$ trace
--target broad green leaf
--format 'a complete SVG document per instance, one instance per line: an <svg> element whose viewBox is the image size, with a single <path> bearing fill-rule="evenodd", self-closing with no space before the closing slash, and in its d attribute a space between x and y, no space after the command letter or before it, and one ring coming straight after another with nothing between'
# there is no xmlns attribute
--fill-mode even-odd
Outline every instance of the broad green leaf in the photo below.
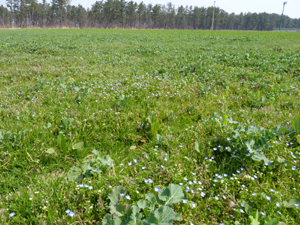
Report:
<svg viewBox="0 0 300 225"><path fill-rule="evenodd" d="M121 225L121 221L122 222L120 218L114 215L113 219L112 216L108 214L103 218L102 223L102 225Z"/></svg>
<svg viewBox="0 0 300 225"><path fill-rule="evenodd" d="M142 199L143 200L139 200L137 203L139 208L143 209L147 207L148 203L147 201Z"/></svg>
<svg viewBox="0 0 300 225"><path fill-rule="evenodd" d="M298 135L300 134L300 115L296 115L292 121L293 126L295 131L295 134Z"/></svg>
<svg viewBox="0 0 300 225"><path fill-rule="evenodd" d="M159 134L156 134L156 139L155 140L157 145L158 145L162 144L165 140L165 137Z"/></svg>
<svg viewBox="0 0 300 225"><path fill-rule="evenodd" d="M250 204L246 202L245 205L245 211L249 216L252 212L252 208Z"/></svg>
<svg viewBox="0 0 300 225"><path fill-rule="evenodd" d="M158 194L159 199L163 201L165 201L165 206L170 206L175 203L182 201L184 194L181 187L180 186L175 184L171 184L169 188L162 189Z"/></svg>
<svg viewBox="0 0 300 225"><path fill-rule="evenodd" d="M250 215L249 218L251 220L251 224L249 225L260 225L260 223L258 219L258 211L255 212L257 213L252 213L255 215Z"/></svg>
<svg viewBox="0 0 300 225"><path fill-rule="evenodd" d="M247 147L250 153L256 152L255 151L253 148L253 147L255 143L256 142L252 139L251 141L247 141L246 144Z"/></svg>
<svg viewBox="0 0 300 225"><path fill-rule="evenodd" d="M173 209L167 206L164 206L166 207L156 209L154 213L154 215L157 220L157 224L162 225L169 225L173 224L173 219L179 220L178 219L177 213L175 213Z"/></svg>
<svg viewBox="0 0 300 225"><path fill-rule="evenodd" d="M145 195L145 199L148 200L149 204L148 203L148 208L150 211L151 212L155 210L156 203L157 204L158 204L157 200L153 194L152 193L148 193Z"/></svg>
<svg viewBox="0 0 300 225"><path fill-rule="evenodd" d="M208 166L206 167L208 168L206 168L208 172L211 172L215 171L216 168L214 166L210 165Z"/></svg>
<svg viewBox="0 0 300 225"><path fill-rule="evenodd" d="M104 156L106 157L100 158L100 159L102 163L109 166L113 166L114 162L109 155Z"/></svg>
<svg viewBox="0 0 300 225"><path fill-rule="evenodd" d="M142 216L143 215L139 213L140 209L140 208L136 206L132 206L132 213L130 217L130 219L127 224L130 225L141 225L144 223L141 220Z"/></svg>
<svg viewBox="0 0 300 225"><path fill-rule="evenodd" d="M203 151L204 148L203 147L200 141L201 140L196 140L195 143L195 149L199 154L202 150Z"/></svg>
<svg viewBox="0 0 300 225"><path fill-rule="evenodd" d="M238 225L244 225L238 221L234 221L236 222L233 224Z"/></svg>
<svg viewBox="0 0 300 225"><path fill-rule="evenodd" d="M90 164L91 163L86 163L80 166L80 167L82 171L82 173L86 173L88 171L93 169Z"/></svg>
<svg viewBox="0 0 300 225"><path fill-rule="evenodd" d="M283 206L287 208L293 208L297 206L294 204L299 204L300 206L300 199L291 199L287 201L285 201L283 202Z"/></svg>
<svg viewBox="0 0 300 225"><path fill-rule="evenodd" d="M279 221L275 218L270 218L269 216L269 218L265 220L265 225L278 225L279 223Z"/></svg>
<svg viewBox="0 0 300 225"><path fill-rule="evenodd" d="M151 213L147 218L143 220L144 224L147 225L157 225L158 224L158 220L155 216L154 213Z"/></svg>
<svg viewBox="0 0 300 225"><path fill-rule="evenodd" d="M113 214L118 215L116 216L122 217L125 213L125 209L122 204L118 203L113 205L110 204L109 209L110 207L110 213Z"/></svg>
<svg viewBox="0 0 300 225"><path fill-rule="evenodd" d="M99 156L100 154L98 150L92 150L92 152L95 156Z"/></svg>
<svg viewBox="0 0 300 225"><path fill-rule="evenodd" d="M132 207L129 205L125 205L124 207L123 216L122 218L124 219L122 220L128 224L129 220L130 221L132 213L133 213Z"/></svg>
<svg viewBox="0 0 300 225"><path fill-rule="evenodd" d="M84 146L84 142L81 142L74 144L72 147L73 150L79 149L83 147Z"/></svg>
<svg viewBox="0 0 300 225"><path fill-rule="evenodd" d="M278 157L277 160L279 163L285 163L286 162L285 158L281 157Z"/></svg>
<svg viewBox="0 0 300 225"><path fill-rule="evenodd" d="M262 153L256 153L252 155L252 159L256 161L263 161L268 163L271 162L270 160L266 158L266 156Z"/></svg>
<svg viewBox="0 0 300 225"><path fill-rule="evenodd" d="M45 129L49 129L50 128L52 124L50 122L48 123L44 126Z"/></svg>
<svg viewBox="0 0 300 225"><path fill-rule="evenodd" d="M125 194L125 190L124 189L122 186L117 186L115 187L114 187L112 191L109 195L110 203L110 205L114 205L118 203L119 203L120 199L120 194Z"/></svg>
<svg viewBox="0 0 300 225"><path fill-rule="evenodd" d="M77 166L72 166L69 171L68 175L68 179L72 181L75 181L81 173L81 172L80 168L76 167Z"/></svg>
<svg viewBox="0 0 300 225"><path fill-rule="evenodd" d="M46 153L51 154L55 153L55 148L48 148L46 151Z"/></svg>
<svg viewBox="0 0 300 225"><path fill-rule="evenodd" d="M149 203L154 204L158 203L157 202L157 199L155 197L152 193L148 193L145 195L145 199L149 201Z"/></svg>
<svg viewBox="0 0 300 225"><path fill-rule="evenodd" d="M151 125L151 130L155 136L155 133L156 135L159 129L159 124L157 122L153 122Z"/></svg>
<svg viewBox="0 0 300 225"><path fill-rule="evenodd" d="M64 136L62 135L64 134L59 134L57 139L57 143L60 149L62 150L66 150L66 140Z"/></svg>

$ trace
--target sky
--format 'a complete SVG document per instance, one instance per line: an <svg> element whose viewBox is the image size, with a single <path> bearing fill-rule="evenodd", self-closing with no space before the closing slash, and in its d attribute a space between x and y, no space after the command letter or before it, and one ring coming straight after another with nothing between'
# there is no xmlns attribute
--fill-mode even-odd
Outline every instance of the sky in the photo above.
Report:
<svg viewBox="0 0 300 225"><path fill-rule="evenodd" d="M284 0L218 0L215 5L229 13L233 12L237 14L241 13L241 12L245 13L250 12L254 13L254 12L258 13L262 12L273 13L281 14L282 12L283 4ZM176 7L182 5L184 6L189 5L201 7L204 6L204 7L213 6L214 2L213 0L183 0L185 1L179 0L143 0L144 3L149 4L149 3L154 4L166 4L171 1ZM288 3L285 6L284 14L292 18L300 18L300 0L287 0ZM81 4L86 8L91 6L97 0L72 0L70 4L76 5ZM142 1L140 0L133 0L139 3ZM5 0L0 0L1 1Z"/></svg>
<svg viewBox="0 0 300 225"><path fill-rule="evenodd" d="M216 6L224 10L229 13L234 13L238 14L242 12L245 13L249 12L254 13L254 12L258 13L263 12L280 14L282 13L283 3L286 0L216 0ZM177 7L181 5L185 6L188 5L196 6L200 7L205 6L203 7L213 6L215 0L183 0L185 1L179 0L143 0L144 3L148 4L150 3L154 5L157 4L166 4L169 2L171 2ZM300 18L300 0L287 0L287 4L285 6L284 14L292 18ZM71 5L76 5L81 4L86 8L90 8L92 4L94 4L96 0L71 0ZM1 4L5 5L6 0L0 0L0 6ZM139 3L142 1L140 0L132 0ZM51 0L47 0L48 3Z"/></svg>

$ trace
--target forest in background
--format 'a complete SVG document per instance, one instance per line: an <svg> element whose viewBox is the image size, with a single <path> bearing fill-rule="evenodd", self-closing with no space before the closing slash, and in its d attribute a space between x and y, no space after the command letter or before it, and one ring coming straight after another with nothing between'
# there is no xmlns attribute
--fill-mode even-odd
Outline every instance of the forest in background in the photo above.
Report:
<svg viewBox="0 0 300 225"><path fill-rule="evenodd" d="M36 0L6 0L6 4L0 6L0 28L57 28L61 27L72 28L124 28L147 29L210 29L212 23L213 7L182 6L176 7L171 3L165 5L155 4L157 5L138 3L133 1L117 0L96 1L90 8L85 8L81 5L76 6L71 4L69 0L51 0L51 3L44 0L40 3ZM224 10L217 7L215 9L214 29L223 30L272 30L276 27L280 26L281 15L277 14L261 13L239 13L241 14L228 13ZM300 28L300 18L294 19L284 15L282 24L282 28Z"/></svg>

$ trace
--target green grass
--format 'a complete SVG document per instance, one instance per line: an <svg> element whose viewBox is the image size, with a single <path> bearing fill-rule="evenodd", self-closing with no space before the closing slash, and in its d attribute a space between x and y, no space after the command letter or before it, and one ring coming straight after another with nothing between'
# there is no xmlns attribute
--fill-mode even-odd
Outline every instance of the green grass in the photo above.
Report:
<svg viewBox="0 0 300 225"><path fill-rule="evenodd" d="M190 191L184 194L189 204L180 203L174 205L174 210L180 214L182 220L174 224L220 224L233 224L236 220L243 224L250 224L249 213L240 203L251 205L253 211L264 212L266 216L259 214L259 219L263 225L266 217L271 217L289 224L300 224L299 208L285 208L282 201L299 198L299 168L300 146L296 139L292 121L299 112L300 50L300 33L215 31L97 30L0 30L0 215L3 224L100 224L105 214L109 213L109 196L113 187L122 185L132 199L123 201L134 205L148 193L155 193L154 188L182 183L183 191L188 186ZM83 165L85 160L93 158L93 149L99 150L101 156L109 155L114 162L113 168L101 165L103 172L86 178L77 183L68 179L70 167ZM252 140L254 151L261 149L266 157L265 162L253 160L248 154L247 143ZM237 203L237 208L230 208L223 196ZM93 189L76 187L80 183L90 185ZM68 208L76 214L71 218L65 212ZM76 149L73 144L84 142L83 147ZM143 181L149 178L153 180L153 185ZM190 181L196 180L197 184L189 184L184 178ZM281 126L276 132L271 131L277 126ZM192 201L197 204L194 209L191 205ZM232 122L228 118L238 122L239 126ZM200 147L195 149L196 140ZM271 196L270 202L264 195ZM16 216L8 217L14 211ZM220 180L216 174L223 175ZM276 206L277 201L282 207ZM247 212L241 213L240 208Z"/></svg>

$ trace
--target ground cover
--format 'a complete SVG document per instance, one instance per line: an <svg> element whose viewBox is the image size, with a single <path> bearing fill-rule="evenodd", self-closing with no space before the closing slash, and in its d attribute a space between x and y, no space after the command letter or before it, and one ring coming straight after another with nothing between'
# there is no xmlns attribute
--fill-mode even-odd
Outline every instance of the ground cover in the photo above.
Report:
<svg viewBox="0 0 300 225"><path fill-rule="evenodd" d="M299 104L300 62L300 35L295 33L214 31L111 30L0 30L0 216L2 224L206 224L300 224L299 207L300 202L299 168L300 146L296 136L300 134Z"/></svg>

